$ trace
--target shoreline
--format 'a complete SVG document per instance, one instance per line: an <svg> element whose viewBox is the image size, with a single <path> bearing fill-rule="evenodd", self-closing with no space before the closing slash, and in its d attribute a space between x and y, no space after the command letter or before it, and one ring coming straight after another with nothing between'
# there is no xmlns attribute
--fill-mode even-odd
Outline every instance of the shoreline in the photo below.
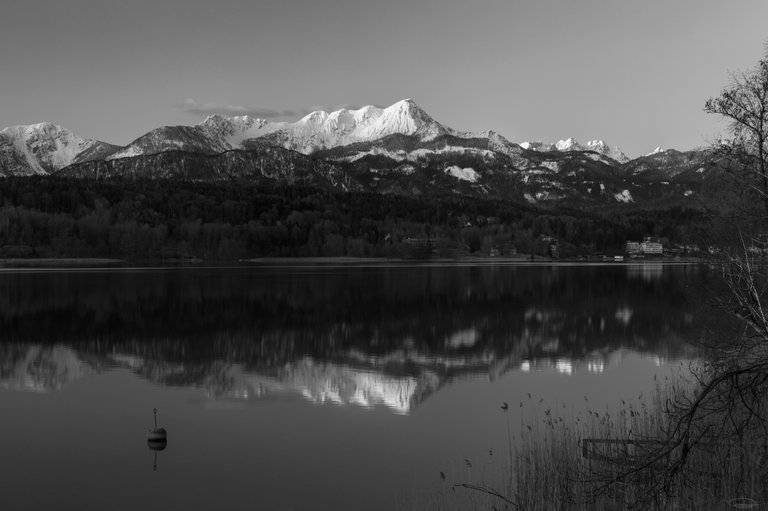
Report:
<svg viewBox="0 0 768 511"><path fill-rule="evenodd" d="M67 268L90 267L96 266L103 267L111 267L126 263L124 259L100 258L2 258L0 261L0 269L6 268L10 269L19 268L44 268L48 267L61 268Z"/></svg>
<svg viewBox="0 0 768 511"><path fill-rule="evenodd" d="M489 256L470 256L455 258L407 259L403 258L307 257L267 257L235 260L207 261L203 260L183 261L136 261L108 258L15 258L0 259L0 270L27 269L83 269L87 268L102 269L177 269L251 267L264 267L273 266L290 267L311 265L316 266L347 266L351 267L396 265L400 266L459 265L523 265L590 266L626 266L703 264L709 261L704 258L672 258L666 257L656 258L616 260L595 258L587 259L556 259L541 256L520 255L511 257Z"/></svg>

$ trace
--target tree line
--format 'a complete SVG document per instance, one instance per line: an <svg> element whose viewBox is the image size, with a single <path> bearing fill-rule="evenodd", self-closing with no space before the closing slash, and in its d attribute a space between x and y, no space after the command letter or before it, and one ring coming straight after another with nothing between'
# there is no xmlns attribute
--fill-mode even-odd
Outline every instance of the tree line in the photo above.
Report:
<svg viewBox="0 0 768 511"><path fill-rule="evenodd" d="M277 184L272 186L243 182L198 182L120 179L98 180L38 176L6 178L0 184L0 257L106 257L133 260L189 259L226 260L260 257L456 257L469 254L547 253L549 237L558 239L561 256L620 251L626 240L651 235L676 243L688 243L705 220L699 211L677 208L665 211L619 210L597 213L572 210L546 210L509 202L457 196L432 196L412 197L355 192L351 193Z"/></svg>

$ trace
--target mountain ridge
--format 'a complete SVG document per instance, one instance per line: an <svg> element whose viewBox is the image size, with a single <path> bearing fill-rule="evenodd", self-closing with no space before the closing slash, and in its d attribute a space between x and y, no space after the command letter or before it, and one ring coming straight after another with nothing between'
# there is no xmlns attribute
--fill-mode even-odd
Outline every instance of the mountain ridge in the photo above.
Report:
<svg viewBox="0 0 768 511"><path fill-rule="evenodd" d="M499 146L508 152L513 144L529 150L544 151L592 151L623 163L631 160L618 148L607 144L601 140L595 140L582 144L571 138L552 144L537 142L512 143L497 133L490 131L477 134L457 131L438 122L411 99L404 99L384 108L370 105L355 109L341 109L330 112L320 110L312 112L294 122L273 122L253 117L212 115L195 125L160 126L138 137L124 146L83 138L60 126L44 123L10 127L0 131L0 175L25 175L51 173L74 163L100 159L110 160L176 150L210 154L245 148L248 140L261 139L270 144L308 154L360 142L371 142L393 134L414 135L426 143L442 135L453 135L465 138L488 138L501 139Z"/></svg>
<svg viewBox="0 0 768 511"><path fill-rule="evenodd" d="M529 141L520 143L521 147L529 150L541 152L570 152L572 151L585 152L589 151L598 153L610 158L620 163L626 163L632 160L616 146L610 146L602 140L591 140L583 144L571 137L552 144L545 143L540 141Z"/></svg>
<svg viewBox="0 0 768 511"><path fill-rule="evenodd" d="M493 130L479 133L461 132L439 123L409 98L385 108L372 106L328 112L320 110L308 114L295 122L272 122L246 116L226 117L214 114L194 126L160 126L121 147L80 137L62 127L46 123L8 128L0 132L0 176L54 174L64 177L100 179L116 177L197 181L250 180L297 184L350 191L415 195L446 193L510 200L540 205L568 205L626 204L659 199L687 203L698 194L712 167L707 162L708 152L663 150L631 160L618 148L596 139L583 144L572 138L549 144L538 142L513 143Z"/></svg>

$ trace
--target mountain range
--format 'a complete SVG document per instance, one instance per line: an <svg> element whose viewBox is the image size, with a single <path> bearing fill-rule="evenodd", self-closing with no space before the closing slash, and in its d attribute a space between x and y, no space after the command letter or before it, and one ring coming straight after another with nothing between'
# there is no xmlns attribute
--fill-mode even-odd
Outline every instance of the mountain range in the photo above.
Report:
<svg viewBox="0 0 768 511"><path fill-rule="evenodd" d="M81 178L164 178L201 181L243 179L310 185L345 190L414 195L448 193L506 199L542 205L555 204L681 203L693 201L705 186L705 182L715 165L706 149L684 152L658 149L651 154L630 160L620 149L597 139L582 144L571 138L552 144L537 142L514 143L495 132L471 133L457 131L436 121L409 98L385 108L366 106L356 110L314 111L296 122L271 122L246 116L224 117L214 114L195 126L163 126L146 133L123 147L81 137L66 129L49 123L10 127L0 131L0 176L56 175Z"/></svg>

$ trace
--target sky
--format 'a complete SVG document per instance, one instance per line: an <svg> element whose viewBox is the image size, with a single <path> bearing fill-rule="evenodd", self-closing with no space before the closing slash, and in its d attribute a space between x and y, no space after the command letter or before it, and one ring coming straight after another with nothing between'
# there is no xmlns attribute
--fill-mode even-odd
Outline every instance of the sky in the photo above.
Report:
<svg viewBox="0 0 768 511"><path fill-rule="evenodd" d="M49 121L63 126L82 136L122 145L161 125L196 124L212 113L253 115L273 120L296 120L311 110L368 105L386 106L409 97L441 123L462 131L495 130L513 142L602 139L633 157L648 153L658 146L683 150L708 144L726 127L723 121L702 111L704 102L728 85L729 73L751 68L764 53L768 32L768 1L762 0L390 0L41 0L5 5L0 26L0 127Z"/></svg>

